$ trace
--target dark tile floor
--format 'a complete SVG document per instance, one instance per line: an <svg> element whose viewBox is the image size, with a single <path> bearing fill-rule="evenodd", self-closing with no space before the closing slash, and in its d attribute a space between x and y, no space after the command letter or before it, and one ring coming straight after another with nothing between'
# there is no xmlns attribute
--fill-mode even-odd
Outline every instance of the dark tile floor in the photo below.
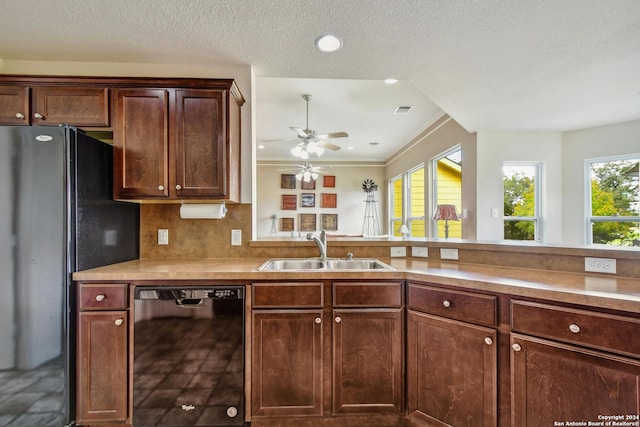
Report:
<svg viewBox="0 0 640 427"><path fill-rule="evenodd" d="M0 371L0 426L9 427L60 427L64 425L66 396L64 390L64 365L63 358L59 357L31 370L6 370Z"/></svg>
<svg viewBox="0 0 640 427"><path fill-rule="evenodd" d="M134 427L169 426L226 426L243 425L244 411L244 377L243 316L241 312L217 316L212 319L198 319L170 317L135 322L134 397ZM226 414L231 406L239 412L234 418Z"/></svg>

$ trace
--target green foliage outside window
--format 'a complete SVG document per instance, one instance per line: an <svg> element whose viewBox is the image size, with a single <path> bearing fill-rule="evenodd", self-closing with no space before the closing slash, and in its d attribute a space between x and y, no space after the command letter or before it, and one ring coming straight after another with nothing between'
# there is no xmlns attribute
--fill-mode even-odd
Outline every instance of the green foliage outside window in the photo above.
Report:
<svg viewBox="0 0 640 427"><path fill-rule="evenodd" d="M504 217L535 217L535 181L533 177L527 176L523 171L516 171L510 175L505 174L503 180L504 196ZM535 222L532 220L504 220L504 238L511 240L535 240Z"/></svg>

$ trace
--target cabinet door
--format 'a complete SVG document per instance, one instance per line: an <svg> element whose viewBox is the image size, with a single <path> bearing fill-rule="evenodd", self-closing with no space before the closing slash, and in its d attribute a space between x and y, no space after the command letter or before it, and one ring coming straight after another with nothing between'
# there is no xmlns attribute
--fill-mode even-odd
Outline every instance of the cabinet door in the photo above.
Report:
<svg viewBox="0 0 640 427"><path fill-rule="evenodd" d="M22 86L0 86L0 125L30 125L29 94L29 88Z"/></svg>
<svg viewBox="0 0 640 427"><path fill-rule="evenodd" d="M168 116L169 94L167 90L145 89L116 89L114 96L115 113L114 152L114 199L155 198L165 198L169 196L168 146Z"/></svg>
<svg viewBox="0 0 640 427"><path fill-rule="evenodd" d="M64 123L84 127L109 127L109 92L108 88L56 87L41 87L35 86L33 90L33 123L40 125L57 125Z"/></svg>
<svg viewBox="0 0 640 427"><path fill-rule="evenodd" d="M407 353L408 415L429 425L462 427L493 426L497 425L497 353L496 330L440 317L409 311L408 318Z"/></svg>
<svg viewBox="0 0 640 427"><path fill-rule="evenodd" d="M333 413L355 413L388 412L399 413L403 410L402 403L403 382L402 359L402 313L400 309L353 310L333 310L333 347L334 353L333 370Z"/></svg>
<svg viewBox="0 0 640 427"><path fill-rule="evenodd" d="M127 360L128 324L126 311L106 311L104 312L83 312L79 313L77 344L77 419L79 424L88 424L97 422L118 421L126 421L128 414L128 377Z"/></svg>
<svg viewBox="0 0 640 427"><path fill-rule="evenodd" d="M252 416L271 415L322 415L322 314L320 310L301 310L261 311L253 310L252 383Z"/></svg>
<svg viewBox="0 0 640 427"><path fill-rule="evenodd" d="M637 422L640 408L640 362L636 360L610 355L573 346L516 334L511 335L512 353L512 425L534 427L560 425L566 421L585 422L601 422L600 415L616 415L624 417L620 421Z"/></svg>
<svg viewBox="0 0 640 427"><path fill-rule="evenodd" d="M176 112L175 116L176 124L175 128L176 134L174 155L176 182L175 188L177 197L224 198L228 196L227 161L227 144L226 109L224 91L210 90L176 90Z"/></svg>

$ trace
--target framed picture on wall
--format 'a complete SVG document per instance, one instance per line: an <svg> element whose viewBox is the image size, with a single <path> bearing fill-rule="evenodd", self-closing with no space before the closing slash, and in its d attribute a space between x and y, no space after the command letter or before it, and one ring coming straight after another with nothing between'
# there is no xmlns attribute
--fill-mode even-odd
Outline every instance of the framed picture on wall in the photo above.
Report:
<svg viewBox="0 0 640 427"><path fill-rule="evenodd" d="M281 183L280 185L282 189L295 189L296 187L296 180L295 175L291 174L281 174Z"/></svg>
<svg viewBox="0 0 640 427"><path fill-rule="evenodd" d="M329 175L325 175L323 178L323 186L326 188L331 188L335 187L335 176Z"/></svg>
<svg viewBox="0 0 640 427"><path fill-rule="evenodd" d="M321 228L328 231L337 231L338 227L338 215L336 214L321 214Z"/></svg>
<svg viewBox="0 0 640 427"><path fill-rule="evenodd" d="M316 224L316 214L299 214L299 231L314 231L317 229Z"/></svg>
<svg viewBox="0 0 640 427"><path fill-rule="evenodd" d="M280 225L280 231L294 231L294 218L281 218Z"/></svg>
<svg viewBox="0 0 640 427"><path fill-rule="evenodd" d="M313 193L302 193L301 196L301 204L300 202L301 207L315 207L315 194Z"/></svg>
<svg viewBox="0 0 640 427"><path fill-rule="evenodd" d="M296 210L297 206L297 197L294 193L293 195L282 195L282 201L281 208L284 210Z"/></svg>
<svg viewBox="0 0 640 427"><path fill-rule="evenodd" d="M306 190L315 190L316 186L316 180L313 180L313 179L308 182L305 182L303 179L301 182L301 189Z"/></svg>
<svg viewBox="0 0 640 427"><path fill-rule="evenodd" d="M321 203L320 207L325 208L336 208L337 206L337 194L333 193L321 193Z"/></svg>

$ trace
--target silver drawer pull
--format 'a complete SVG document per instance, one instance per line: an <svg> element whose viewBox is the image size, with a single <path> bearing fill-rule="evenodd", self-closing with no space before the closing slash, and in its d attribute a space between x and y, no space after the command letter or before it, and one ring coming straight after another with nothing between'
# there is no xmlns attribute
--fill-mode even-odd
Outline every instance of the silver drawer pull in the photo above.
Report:
<svg viewBox="0 0 640 427"><path fill-rule="evenodd" d="M19 119L23 119L25 118L24 114L23 114L19 112L20 113L16 113L15 117Z"/></svg>
<svg viewBox="0 0 640 427"><path fill-rule="evenodd" d="M512 349L516 352L520 352L522 349L521 345L517 343L513 343L515 344L512 344Z"/></svg>
<svg viewBox="0 0 640 427"><path fill-rule="evenodd" d="M106 295L102 294L97 294L99 295L96 295L95 299L97 300L95 301L101 302L105 300L106 299Z"/></svg>
<svg viewBox="0 0 640 427"><path fill-rule="evenodd" d="M176 190L180 190L182 189L181 185L178 184L175 186Z"/></svg>
<svg viewBox="0 0 640 427"><path fill-rule="evenodd" d="M341 322L341 318L342 317L339 316L335 317L335 321L336 323L340 323Z"/></svg>
<svg viewBox="0 0 640 427"><path fill-rule="evenodd" d="M121 318L117 319L114 322L116 326L121 326L124 322L125 321Z"/></svg>
<svg viewBox="0 0 640 427"><path fill-rule="evenodd" d="M164 191L165 187L163 185L159 185L158 188L159 191Z"/></svg>
<svg viewBox="0 0 640 427"><path fill-rule="evenodd" d="M492 345L493 343L493 341L491 337L485 337L484 342L488 345Z"/></svg>
<svg viewBox="0 0 640 427"><path fill-rule="evenodd" d="M447 308L451 307L451 302L448 300L444 300L443 303L442 303L445 308Z"/></svg>
<svg viewBox="0 0 640 427"><path fill-rule="evenodd" d="M320 317L316 317L314 320L316 324L320 324L322 320L321 319Z"/></svg>
<svg viewBox="0 0 640 427"><path fill-rule="evenodd" d="M41 114L36 112L35 114L34 112L34 117L37 119L44 119L44 116Z"/></svg>
<svg viewBox="0 0 640 427"><path fill-rule="evenodd" d="M580 332L580 327L576 324L570 324L568 328L572 333L576 334Z"/></svg>

